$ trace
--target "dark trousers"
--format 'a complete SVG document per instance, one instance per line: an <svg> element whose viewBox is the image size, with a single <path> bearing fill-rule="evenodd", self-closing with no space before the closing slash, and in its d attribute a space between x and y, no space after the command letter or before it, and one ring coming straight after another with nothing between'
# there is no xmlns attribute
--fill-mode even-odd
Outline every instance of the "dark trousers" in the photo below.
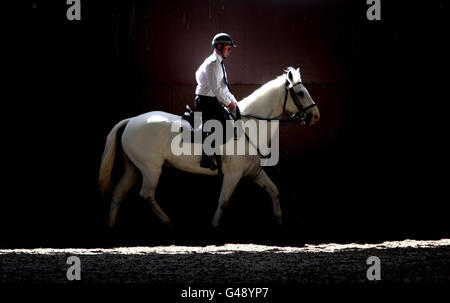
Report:
<svg viewBox="0 0 450 303"><path fill-rule="evenodd" d="M216 97L200 96L197 95L195 99L195 111L202 112L202 124L206 123L206 121L213 119L220 121L223 127L224 135L225 137L225 122L228 116L227 112L221 104Z"/></svg>
<svg viewBox="0 0 450 303"><path fill-rule="evenodd" d="M227 113L221 104L216 97L201 96L197 95L195 99L195 111L202 112L202 123L203 127L207 120L214 119L220 121L223 127L223 138L225 138L225 122L227 118ZM209 163L213 160L208 156L203 151L202 158L202 167L210 167ZM210 134L203 132L202 135L202 143L205 138Z"/></svg>
<svg viewBox="0 0 450 303"><path fill-rule="evenodd" d="M197 95L195 99L195 110L201 112L202 112L202 122L206 122L207 120L214 119L218 120L224 123L226 119L226 111L216 97L200 96Z"/></svg>

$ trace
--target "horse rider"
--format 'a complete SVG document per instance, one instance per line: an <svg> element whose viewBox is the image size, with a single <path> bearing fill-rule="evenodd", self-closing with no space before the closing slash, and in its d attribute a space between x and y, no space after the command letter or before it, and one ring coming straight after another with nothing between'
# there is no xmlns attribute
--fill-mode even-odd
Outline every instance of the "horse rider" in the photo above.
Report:
<svg viewBox="0 0 450 303"><path fill-rule="evenodd" d="M236 99L229 88L224 65L224 60L230 56L233 47L236 47L230 35L224 33L220 33L215 35L212 41L213 53L207 58L204 61L195 73L197 84L195 102L195 110L202 113L202 124L211 119L215 119L220 121L225 129L224 123L227 116L226 112L223 107L224 105L233 111L237 108L237 103ZM201 167L215 169L216 165L213 161L213 156L206 155L203 149L202 156ZM203 139L208 135L204 133Z"/></svg>

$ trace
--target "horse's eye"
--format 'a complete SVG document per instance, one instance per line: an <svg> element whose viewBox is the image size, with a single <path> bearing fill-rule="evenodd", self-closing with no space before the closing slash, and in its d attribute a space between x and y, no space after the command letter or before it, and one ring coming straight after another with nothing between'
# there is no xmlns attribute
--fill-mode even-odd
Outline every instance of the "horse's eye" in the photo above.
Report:
<svg viewBox="0 0 450 303"><path fill-rule="evenodd" d="M301 91L297 94L301 97L305 96L304 95L304 92L302 91Z"/></svg>

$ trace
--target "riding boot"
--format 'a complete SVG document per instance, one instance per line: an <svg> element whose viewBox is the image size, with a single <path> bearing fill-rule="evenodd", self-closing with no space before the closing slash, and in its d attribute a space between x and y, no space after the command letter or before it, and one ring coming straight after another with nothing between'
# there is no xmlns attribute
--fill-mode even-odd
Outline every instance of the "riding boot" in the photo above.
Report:
<svg viewBox="0 0 450 303"><path fill-rule="evenodd" d="M213 156L208 155L203 152L205 151L202 151L202 156L201 160L200 165L202 168L211 168L213 164L212 158Z"/></svg>
<svg viewBox="0 0 450 303"><path fill-rule="evenodd" d="M218 170L218 174L221 175L223 174L222 169L222 162L221 155L218 155L214 154L215 159L216 167Z"/></svg>
<svg viewBox="0 0 450 303"><path fill-rule="evenodd" d="M211 168L212 164L212 156L206 154L202 145L202 156L200 164L200 167L205 168ZM202 144L203 144L206 138L209 134L204 132L202 134Z"/></svg>

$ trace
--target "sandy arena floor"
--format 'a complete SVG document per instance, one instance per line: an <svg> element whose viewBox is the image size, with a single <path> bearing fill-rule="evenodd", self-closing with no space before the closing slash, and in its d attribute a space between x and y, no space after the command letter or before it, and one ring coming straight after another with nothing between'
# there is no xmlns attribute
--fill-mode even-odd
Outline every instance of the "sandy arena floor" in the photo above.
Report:
<svg viewBox="0 0 450 303"><path fill-rule="evenodd" d="M78 256L81 262L81 282L94 283L281 283L318 283L367 283L366 271L371 266L366 263L369 256L377 256L381 262L381 282L450 282L450 239L432 241L420 241L410 240L386 242L377 244L334 244L306 245L302 247L284 247L244 244L228 244L220 246L193 247L189 246L130 247L87 249L54 249L48 248L26 249L0 249L0 283L68 283L66 273L71 264L66 264L68 256Z"/></svg>

